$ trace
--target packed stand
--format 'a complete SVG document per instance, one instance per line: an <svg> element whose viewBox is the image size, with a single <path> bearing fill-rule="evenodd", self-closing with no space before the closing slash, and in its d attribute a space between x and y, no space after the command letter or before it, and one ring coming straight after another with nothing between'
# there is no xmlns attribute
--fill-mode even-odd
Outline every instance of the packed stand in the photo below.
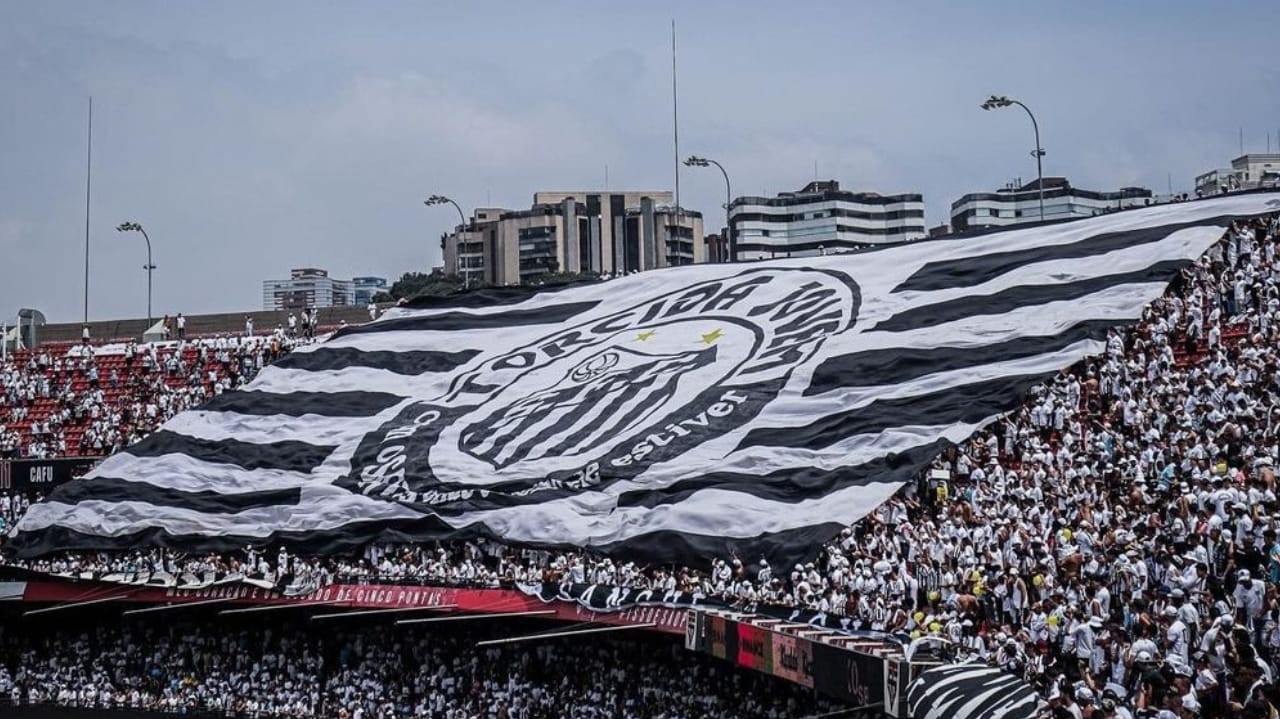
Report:
<svg viewBox="0 0 1280 719"><path fill-rule="evenodd" d="M251 380L261 369L289 351L300 339L280 329L268 335L222 336L155 343L129 343L103 346L84 341L72 345L9 353L0 365L0 459L106 456L140 440L172 416Z"/></svg>
<svg viewBox="0 0 1280 719"><path fill-rule="evenodd" d="M23 492L0 491L0 547L3 547L3 538L24 514L34 498ZM34 499L38 500L38 494Z"/></svg>
<svg viewBox="0 0 1280 719"><path fill-rule="evenodd" d="M76 631L41 632L37 637L16 628L0 629L0 644L4 665L0 672L0 693L14 705L52 704L85 708L170 711L207 710L230 716L261 717L313 717L319 699L321 659L317 648L289 634L243 630L218 632L189 627L179 632L165 623L145 624L122 626L99 625Z"/></svg>
<svg viewBox="0 0 1280 719"><path fill-rule="evenodd" d="M1169 712L1162 716L1262 716L1275 691L1274 670L1280 655L1280 515L1274 469L1280 449L1280 266L1276 266L1280 216L1233 223L1224 240L1188 268L1134 328L1110 332L1103 351L1034 389L1022 407L937 459L930 474L836 537L812 562L774 569L762 558L712 558L709 571L646 568L577 553L532 552L483 543L368 548L360 558L289 558L288 573L309 572L316 581L402 581L491 584L506 581L570 581L684 590L727 599L748 608L757 603L790 604L845 618L851 628L947 639L960 657L985 661L1025 675L1042 689L1049 714L1115 716ZM112 557L78 555L56 559L71 569ZM170 556L178 564L208 558ZM281 568L258 556L278 576Z"/></svg>
<svg viewBox="0 0 1280 719"><path fill-rule="evenodd" d="M190 623L127 621L48 630L18 623L0 624L0 703L189 713L207 712L226 717L355 719L504 717L511 719L774 719L822 715L838 708L788 684L685 652L674 638L641 636L626 640L592 641L551 640L478 649L478 638L528 633L532 628L519 622L431 632L386 624L335 629L309 624L232 623L208 618Z"/></svg>

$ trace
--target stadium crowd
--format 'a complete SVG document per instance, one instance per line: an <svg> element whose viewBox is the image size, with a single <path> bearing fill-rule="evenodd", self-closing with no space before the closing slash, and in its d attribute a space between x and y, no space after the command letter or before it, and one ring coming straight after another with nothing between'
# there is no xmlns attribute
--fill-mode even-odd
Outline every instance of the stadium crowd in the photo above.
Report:
<svg viewBox="0 0 1280 719"><path fill-rule="evenodd" d="M0 458L42 458L76 456L105 456L139 440L175 414L250 381L260 369L290 351L296 343L311 339L278 329L270 334L223 335L154 343L130 342L105 346L83 341L60 351L9 352L0 364Z"/></svg>
<svg viewBox="0 0 1280 719"><path fill-rule="evenodd" d="M959 654L1022 674L1042 691L1045 715L1068 717L1269 717L1280 704L1275 676L1280 649L1280 513L1274 469L1280 450L1280 216L1233 223L1222 241L1185 271L1134 327L1108 333L1103 354L1081 362L1032 390L1023 406L935 460L933 471L823 547L811 563L771 568L763 558L709 557L708 570L643 568L577 552L538 552L480 542L367 548L361 557L323 559L250 551L241 556L185 557L169 553L63 555L23 566L45 571L121 571L140 566L180 572L189 567L316 583L381 579L439 582L563 581L680 589L749 606L760 603L792 605L847 618L851 628L948 639Z"/></svg>
<svg viewBox="0 0 1280 719"><path fill-rule="evenodd" d="M821 715L833 707L793 685L687 653L674 638L638 635L628 639L587 642L562 640L477 648L476 637L487 637L486 628L448 631L381 624L333 629L312 624L274 624L257 621L230 625L208 618L184 623L139 620L55 629L0 623L0 705L56 704L75 707L209 713L220 717L382 719L428 717L435 719L775 719ZM524 633L532 629L519 623L486 627L490 633Z"/></svg>

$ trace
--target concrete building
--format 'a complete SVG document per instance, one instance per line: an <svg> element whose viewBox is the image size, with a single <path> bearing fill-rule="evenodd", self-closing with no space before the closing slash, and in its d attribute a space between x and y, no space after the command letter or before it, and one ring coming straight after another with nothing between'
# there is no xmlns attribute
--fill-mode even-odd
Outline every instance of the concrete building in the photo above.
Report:
<svg viewBox="0 0 1280 719"><path fill-rule="evenodd" d="M279 280L264 280L263 285L263 310L297 310L309 307L318 308L355 305L352 281L331 278L326 270L315 268L296 268L291 270L289 279Z"/></svg>
<svg viewBox="0 0 1280 719"><path fill-rule="evenodd" d="M705 248L701 213L686 210L675 212L670 192L537 192L530 210L477 209L468 223L441 237L445 272L462 274L473 282L500 285L518 285L537 281L540 276L561 272L615 274L705 261Z"/></svg>
<svg viewBox="0 0 1280 719"><path fill-rule="evenodd" d="M738 197L731 202L730 219L736 240L735 259L742 260L810 256L856 249L868 246L904 242L924 237L926 233L922 195L916 194L881 195L876 193L841 190L838 181L829 180L811 182L798 192L785 192L773 197Z"/></svg>
<svg viewBox="0 0 1280 719"><path fill-rule="evenodd" d="M387 279L381 277L367 276L352 278L351 282L353 290L353 304L360 306L367 306L378 293L387 291L389 287Z"/></svg>
<svg viewBox="0 0 1280 719"><path fill-rule="evenodd" d="M1215 169L1199 175L1195 178L1195 192L1197 196L1206 197L1233 191L1271 187L1280 187L1280 153L1250 153L1233 159L1229 168Z"/></svg>
<svg viewBox="0 0 1280 719"><path fill-rule="evenodd" d="M732 261L730 254L730 247L727 228L721 227L717 232L705 235L704 241L705 247L706 261L710 263L720 263Z"/></svg>
<svg viewBox="0 0 1280 719"><path fill-rule="evenodd" d="M1044 181L1044 217L1040 215L1040 185L1035 181L1025 184L1013 183L995 192L966 194L951 204L951 225L954 232L987 227L1004 227L1048 221L1057 221L1082 218L1127 208L1155 204L1157 200L1149 189L1138 187L1126 187L1114 192L1093 191L1074 187L1063 177L1046 177Z"/></svg>

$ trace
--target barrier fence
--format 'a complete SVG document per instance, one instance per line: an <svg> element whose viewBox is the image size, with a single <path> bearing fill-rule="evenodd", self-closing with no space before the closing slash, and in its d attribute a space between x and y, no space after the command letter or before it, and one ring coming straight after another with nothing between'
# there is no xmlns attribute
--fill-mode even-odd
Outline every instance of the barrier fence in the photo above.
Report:
<svg viewBox="0 0 1280 719"><path fill-rule="evenodd" d="M0 715L6 719L179 719L262 719L267 719L271 715L255 713L244 713L190 710L168 711L121 708L104 709L98 708L57 706L52 704L13 704L8 697L0 697Z"/></svg>
<svg viewBox="0 0 1280 719"><path fill-rule="evenodd" d="M21 493L44 493L55 487L82 476L92 469L102 458L98 457L90 458L35 459L8 459L0 460L0 491L11 491Z"/></svg>
<svg viewBox="0 0 1280 719"><path fill-rule="evenodd" d="M833 631L822 627L759 616L712 610L692 610L688 614L685 635L685 649L702 653L801 685L856 708L868 710L879 708L885 716L906 719L906 685L919 673L933 664L908 662L906 648L900 642L883 634Z"/></svg>

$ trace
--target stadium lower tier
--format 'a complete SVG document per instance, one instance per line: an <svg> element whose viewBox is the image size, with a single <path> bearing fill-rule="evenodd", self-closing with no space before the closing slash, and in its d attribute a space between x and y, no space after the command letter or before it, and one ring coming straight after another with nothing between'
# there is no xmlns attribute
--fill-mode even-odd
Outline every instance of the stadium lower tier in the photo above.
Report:
<svg viewBox="0 0 1280 719"><path fill-rule="evenodd" d="M207 607L162 615L127 615L99 608L22 617L13 607L0 611L0 698L0 715L7 717L134 717L182 713L188 716L389 719L396 717L542 719L800 718L828 714L842 707L817 697L813 691L685 650L675 637L637 632L489 645L483 641L561 630L564 626L527 618L435 624L397 624L393 618L351 617L337 622L317 622L305 616L278 613L222 615Z"/></svg>

